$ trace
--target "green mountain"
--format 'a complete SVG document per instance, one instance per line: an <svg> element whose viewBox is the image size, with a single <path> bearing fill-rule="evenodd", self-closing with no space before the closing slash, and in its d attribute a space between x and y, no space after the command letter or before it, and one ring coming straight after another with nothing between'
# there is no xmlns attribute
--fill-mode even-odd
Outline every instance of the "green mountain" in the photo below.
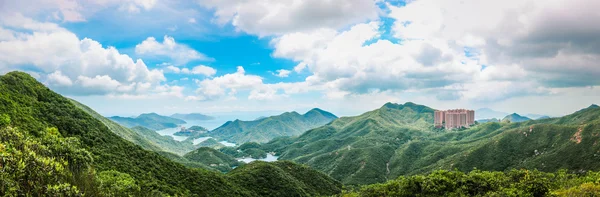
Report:
<svg viewBox="0 0 600 197"><path fill-rule="evenodd" d="M202 147L195 150L184 155L183 157L190 161L201 163L203 164L219 170L223 172L227 172L238 166L244 164L238 161L234 158L219 151L208 147Z"/></svg>
<svg viewBox="0 0 600 197"><path fill-rule="evenodd" d="M90 108L74 100L70 99L71 102L80 109L84 111L96 119L101 121L105 125L114 133L119 136L135 144L140 146L145 149L157 152L164 151L170 152L175 154L182 155L195 149L196 147L190 142L180 142L175 140L171 137L167 136L163 136L159 134L152 130L148 129L144 127L138 126L131 128L127 128L108 119L97 113Z"/></svg>
<svg viewBox="0 0 600 197"><path fill-rule="evenodd" d="M306 166L298 165L288 161L265 162L259 161L254 161L252 163L238 167L227 174L234 182L246 188L250 188L251 195L256 196L318 196L330 196L341 192L342 183L330 178L326 175L320 172L314 170Z"/></svg>
<svg viewBox="0 0 600 197"><path fill-rule="evenodd" d="M538 169L549 172L553 172L559 169L569 169L573 171L600 170L600 157L595 156L600 149L600 108L589 108L564 117L513 123L503 123L493 122L476 125L470 128L451 132L447 132L433 128L433 109L412 103L402 105L387 103L382 108L353 117L342 117L324 126L310 130L298 137L284 137L275 139L261 146L262 150L276 152L280 160L290 160L308 165L325 173L346 184L353 185L383 182L404 175L410 175L431 172L438 169L469 171L474 169L501 171L514 168Z"/></svg>
<svg viewBox="0 0 600 197"><path fill-rule="evenodd" d="M524 116L520 116L519 114L514 113L506 116L502 119L502 122L522 122L532 120L529 118Z"/></svg>
<svg viewBox="0 0 600 197"><path fill-rule="evenodd" d="M302 115L295 112L287 112L280 115L274 116L252 121L240 121L242 120L229 121L217 128L205 134L198 135L194 138L209 136L220 140L224 140L230 142L234 142L237 144L241 144L245 142L266 142L276 137L301 135L305 131L328 123L337 118L336 116L328 112L315 108Z"/></svg>
<svg viewBox="0 0 600 197"><path fill-rule="evenodd" d="M170 116L170 117L183 120L211 120L215 119L214 117L198 113L182 114L177 113Z"/></svg>
<svg viewBox="0 0 600 197"><path fill-rule="evenodd" d="M27 74L20 72L11 72L0 77L0 155L2 155L2 169L0 173L0 192L12 196L38 196L42 195L59 196L161 196L166 195L189 196L256 196L255 188L267 188L259 180L270 178L272 174L257 174L247 175L256 178L257 185L237 183L231 175L224 175L220 173L201 169L191 169L132 143L116 135L104 124L76 106L68 99L50 90ZM309 195L331 195L331 188L310 187L314 192ZM328 184L334 180L323 177L324 181L318 184L329 185L339 192L340 186ZM295 188L286 188L287 195L302 196L307 193L296 193ZM316 172L308 170L306 176Z"/></svg>
<svg viewBox="0 0 600 197"><path fill-rule="evenodd" d="M109 117L109 119L118 123L126 127L133 128L131 127L140 126L145 127L154 130L160 130L168 128L174 128L181 124L187 123L183 120L178 119L159 115L155 113L148 113L146 114L142 114L137 117L133 118L129 117L121 117L117 116Z"/></svg>
<svg viewBox="0 0 600 197"><path fill-rule="evenodd" d="M208 129L205 128L200 126L192 126L188 128L183 128L179 131L173 134L173 135L178 136L190 136L197 135L199 134L208 132Z"/></svg>

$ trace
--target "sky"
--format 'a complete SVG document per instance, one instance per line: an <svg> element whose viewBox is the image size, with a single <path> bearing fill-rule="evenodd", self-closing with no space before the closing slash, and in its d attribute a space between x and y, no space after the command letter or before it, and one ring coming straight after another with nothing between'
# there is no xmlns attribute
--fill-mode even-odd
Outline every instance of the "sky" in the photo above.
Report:
<svg viewBox="0 0 600 197"><path fill-rule="evenodd" d="M105 116L119 115L128 116L150 112L164 114L197 112L209 114L230 113L275 113L289 111L303 112L316 107L344 116L355 115L378 108L387 102L402 103L409 101L439 109L462 108L476 109L485 107L504 112L531 113L559 116L570 113L600 101L600 28L600 1L592 0L388 0L202 0L190 1L168 0L0 0L0 74L17 70L27 72L53 90L88 105Z"/></svg>

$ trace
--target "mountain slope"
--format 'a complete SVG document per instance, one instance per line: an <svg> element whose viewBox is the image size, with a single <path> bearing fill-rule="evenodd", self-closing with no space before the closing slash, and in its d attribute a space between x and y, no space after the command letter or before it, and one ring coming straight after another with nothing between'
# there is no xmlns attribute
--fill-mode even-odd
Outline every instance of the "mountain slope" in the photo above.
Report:
<svg viewBox="0 0 600 197"><path fill-rule="evenodd" d="M519 114L514 113L509 115L508 115L502 119L503 122L507 122L505 121L512 122L522 122L532 120L529 118L524 116L520 116Z"/></svg>
<svg viewBox="0 0 600 197"><path fill-rule="evenodd" d="M145 150L111 132L108 127L101 122L75 106L72 102L58 94L51 91L29 75L21 72L12 72L0 77L0 117L3 117L0 126L8 122L11 128L17 128L24 131L27 138L38 138L49 132L53 137L58 135L79 141L82 148L89 152L91 159L90 165L99 173L108 172L129 177L137 184L144 195L159 196L163 194L183 196L252 196L251 188L247 188L232 181L226 176L220 173L197 169L191 169L170 160L156 153ZM86 185L85 180L79 188L82 191L94 191L93 185ZM49 182L61 180L52 173L44 173L50 175ZM32 195L34 191L25 187L20 191ZM255 178L260 179L264 174L256 174ZM64 146L52 146L61 149ZM32 171L28 173L34 174L39 172ZM291 192L290 195L300 195ZM73 169L78 169L76 164ZM57 128L48 130L51 127Z"/></svg>
<svg viewBox="0 0 600 197"><path fill-rule="evenodd" d="M600 158L593 155L600 151L600 108L591 108L577 112L569 116L516 123L503 123L493 122L476 125L470 128L452 132L443 132L432 127L433 109L411 103L400 105L388 103L381 108L355 117L342 117L324 126L310 130L298 137L277 138L262 146L265 151L276 152L280 160L290 160L308 165L322 171L346 184L354 185L382 182L399 176L431 172L437 169L457 169L468 172L474 168L485 170L504 170L514 168L535 168L546 171L553 171L563 168L574 170L600 170Z"/></svg>
<svg viewBox="0 0 600 197"><path fill-rule="evenodd" d="M170 116L170 117L183 120L211 120L215 119L214 117L198 113L182 114L177 113Z"/></svg>
<svg viewBox="0 0 600 197"><path fill-rule="evenodd" d="M318 109L313 109L302 115L295 112L287 112L280 115L274 116L252 121L240 121L242 120L229 121L221 126L205 134L201 134L196 137L205 136L209 136L220 140L224 140L238 144L241 144L247 142L266 142L276 137L301 135L305 131L328 123L337 118L336 116L328 112Z"/></svg>
<svg viewBox="0 0 600 197"><path fill-rule="evenodd" d="M183 157L190 161L201 163L205 165L210 166L223 172L227 172L240 165L244 163L238 161L234 158L219 151L208 147L201 147L184 155Z"/></svg>
<svg viewBox="0 0 600 197"><path fill-rule="evenodd" d="M71 102L80 109L84 111L96 119L101 121L105 125L114 133L123 138L135 144L140 146L145 149L157 152L161 151L165 151L177 154L182 155L195 149L195 148L191 142L180 142L175 140L171 137L166 136L162 136L154 131L140 126L138 126L131 128L127 128L108 119L102 116L94 111L90 108L74 100L70 99Z"/></svg>
<svg viewBox="0 0 600 197"><path fill-rule="evenodd" d="M313 170L306 166L298 165L288 161L264 162L260 161L256 161L237 168L227 174L234 182L247 188L251 188L250 190L253 195L260 196L293 196L292 194L299 196L315 196L315 194L320 194L317 196L330 196L339 193L342 184L337 181L331 179L326 175L320 172ZM258 179L254 178L261 175L264 178Z"/></svg>
<svg viewBox="0 0 600 197"><path fill-rule="evenodd" d="M178 119L159 115L155 113L148 113L146 114L142 114L135 118L114 116L108 118L124 126L131 128L137 126L142 126L154 130L160 130L168 128L174 128L181 124L187 123L183 120Z"/></svg>

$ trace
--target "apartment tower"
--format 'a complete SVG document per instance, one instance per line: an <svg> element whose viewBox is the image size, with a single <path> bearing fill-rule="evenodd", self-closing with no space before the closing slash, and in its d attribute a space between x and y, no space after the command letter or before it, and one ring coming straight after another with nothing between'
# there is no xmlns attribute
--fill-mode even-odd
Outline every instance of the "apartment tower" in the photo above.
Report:
<svg viewBox="0 0 600 197"><path fill-rule="evenodd" d="M468 128L474 124L474 110L460 109L453 109L449 110L443 111L436 110L434 113L434 124L436 128L444 127L447 129L459 128L463 127Z"/></svg>

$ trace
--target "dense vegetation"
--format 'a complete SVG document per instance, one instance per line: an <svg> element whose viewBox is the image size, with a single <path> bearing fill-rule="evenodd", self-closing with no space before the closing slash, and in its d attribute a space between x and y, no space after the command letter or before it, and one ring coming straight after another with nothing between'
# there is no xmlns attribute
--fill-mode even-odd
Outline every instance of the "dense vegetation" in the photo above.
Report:
<svg viewBox="0 0 600 197"><path fill-rule="evenodd" d="M264 162L260 161L256 161L249 164L241 166L227 174L232 181L249 189L253 196L302 196L327 195L333 195L341 192L342 184L322 173L314 170L306 166L298 165L288 161Z"/></svg>
<svg viewBox="0 0 600 197"><path fill-rule="evenodd" d="M376 184L363 187L356 191L346 192L339 196L361 196L368 197L391 196L407 197L416 196L520 196L600 196L600 173L596 172L589 172L583 175L569 174L565 171L559 171L555 173L546 173L535 170L513 170L505 172L494 172L475 170L465 173L458 171L437 170L427 175L402 176L394 180L381 184Z"/></svg>
<svg viewBox="0 0 600 197"><path fill-rule="evenodd" d="M157 152L165 151L177 154L182 155L195 149L196 147L190 142L180 142L175 140L171 137L167 136L163 136L159 134L152 130L139 126L131 128L127 128L108 119L102 116L94 111L90 108L74 100L69 100L76 106L90 115L96 119L100 121L109 128L109 130L121 137L131 142L140 146L145 149Z"/></svg>
<svg viewBox="0 0 600 197"><path fill-rule="evenodd" d="M109 119L120 124L130 128L134 127L139 126L145 127L154 130L160 130L170 128L174 128L182 124L187 123L183 120L175 118L164 116L159 115L155 113L148 113L146 114L142 114L135 118L129 117L123 117L115 116L109 117Z"/></svg>
<svg viewBox="0 0 600 197"><path fill-rule="evenodd" d="M282 136L294 136L302 134L305 131L328 123L337 118L336 116L328 112L318 109L313 109L302 115L295 112L287 112L280 115L274 116L252 121L240 121L242 120L228 121L223 125L207 133L197 135L192 138L196 138L209 136L217 139L240 144L247 142L266 142L274 138Z"/></svg>
<svg viewBox="0 0 600 197"><path fill-rule="evenodd" d="M236 147L225 147L219 148L219 152L220 151L225 154L229 155L233 157L238 158L250 157L256 159L261 159L266 157L268 153L261 149L261 144L254 142L248 142Z"/></svg>
<svg viewBox="0 0 600 197"><path fill-rule="evenodd" d="M184 120L211 120L215 119L214 117L198 113L182 114L177 113L170 116L170 117L179 119Z"/></svg>
<svg viewBox="0 0 600 197"><path fill-rule="evenodd" d="M185 196L253 196L255 188L268 188L256 180L257 185L240 184L231 180L229 175L201 169L192 169L168 159L156 153L144 149L116 135L103 123L77 107L69 100L51 91L29 75L21 72L12 72L0 77L0 143L1 164L0 179L2 193L6 194L38 196L42 194L53 196L67 196L83 194L89 196L106 196L110 195L119 196L138 195L157 196L163 194ZM329 191L315 188L312 195L325 194ZM297 190L289 190L287 194L299 196L306 193L293 193ZM255 179L263 179L264 174L254 174ZM334 181L325 176L325 180Z"/></svg>
<svg viewBox="0 0 600 197"><path fill-rule="evenodd" d="M183 128L179 131L173 134L173 135L178 136L188 136L199 135L197 134L208 132L208 129L205 128L200 126L192 126L188 128Z"/></svg>
<svg viewBox="0 0 600 197"><path fill-rule="evenodd" d="M432 128L433 109L412 103L401 105L388 103L379 109L354 117L342 117L322 127L310 130L298 137L284 137L275 139L261 147L266 152L276 152L280 160L290 160L308 165L323 172L348 185L379 183L404 175L422 174L441 169L451 170L456 169L466 172L474 168L492 171L502 171L514 168L537 169L547 172L553 172L563 168L573 171L600 170L600 159L597 155L600 150L600 108L591 107L564 117L513 123L488 123L476 125L468 129L446 131Z"/></svg>
<svg viewBox="0 0 600 197"><path fill-rule="evenodd" d="M243 164L243 162L239 162L233 157L229 155L223 153L217 150L207 147L202 147L195 150L184 155L183 157L190 161L201 163L205 165L209 166L222 172L226 172L230 171L234 168Z"/></svg>

